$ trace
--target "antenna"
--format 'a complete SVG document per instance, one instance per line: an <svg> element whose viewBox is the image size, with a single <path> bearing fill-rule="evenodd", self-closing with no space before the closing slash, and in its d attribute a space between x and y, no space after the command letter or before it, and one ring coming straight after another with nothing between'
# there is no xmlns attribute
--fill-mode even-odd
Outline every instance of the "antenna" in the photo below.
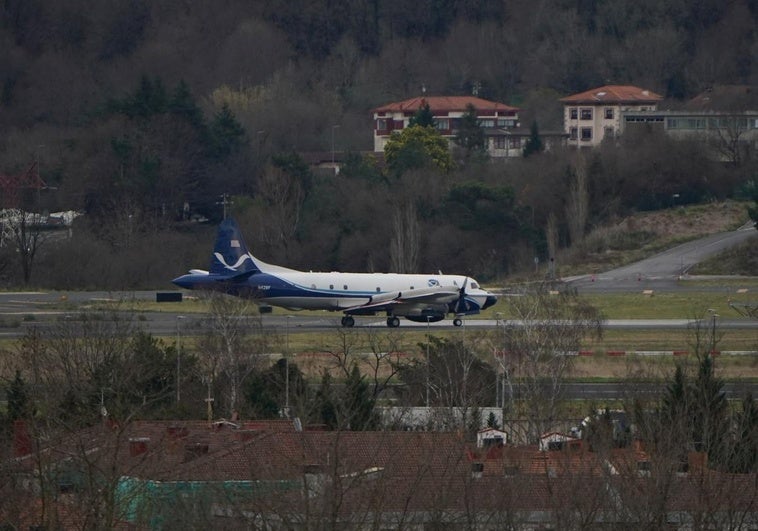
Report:
<svg viewBox="0 0 758 531"><path fill-rule="evenodd" d="M223 216L222 220L227 218L227 206L231 206L234 202L230 199L228 194L225 193L220 196L222 200L216 203L218 205L222 205L223 212Z"/></svg>

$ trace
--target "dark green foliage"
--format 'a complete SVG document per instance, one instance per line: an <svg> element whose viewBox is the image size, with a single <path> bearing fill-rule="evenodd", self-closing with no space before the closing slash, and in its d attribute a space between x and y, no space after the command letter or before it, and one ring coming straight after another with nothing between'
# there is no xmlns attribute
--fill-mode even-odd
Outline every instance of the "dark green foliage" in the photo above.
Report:
<svg viewBox="0 0 758 531"><path fill-rule="evenodd" d="M730 471L738 473L753 473L758 472L758 407L751 393L747 393L742 401L742 407L735 419L736 432L733 444Z"/></svg>
<svg viewBox="0 0 758 531"><path fill-rule="evenodd" d="M21 419L27 419L31 412L31 407L25 381L23 379L19 370L16 370L14 379L11 383L7 392L7 416L9 423Z"/></svg>
<svg viewBox="0 0 758 531"><path fill-rule="evenodd" d="M310 168L305 160L296 152L288 152L274 155L271 160L273 165L296 179L299 184L303 187L303 191L307 193L311 190L313 182L313 175Z"/></svg>
<svg viewBox="0 0 758 531"><path fill-rule="evenodd" d="M480 360L459 340L430 336L427 343L418 343L418 349L424 356L407 365L402 366L399 371L400 378L408 388L412 402L416 404L426 404L427 377L428 375L430 405L437 407L468 407L492 403L495 391L496 374L492 366Z"/></svg>
<svg viewBox="0 0 758 531"><path fill-rule="evenodd" d="M249 415L254 418L278 418L289 400L290 408L304 402L306 398L306 384L303 374L295 363L289 363L283 358L278 360L273 366L264 371L256 372L246 381L244 392L249 409ZM287 373L289 369L289 382L287 385Z"/></svg>
<svg viewBox="0 0 758 531"><path fill-rule="evenodd" d="M472 104L468 104L466 113L462 116L459 129L454 142L465 150L465 158L469 160L475 157L486 155L484 130L479 125L476 111Z"/></svg>
<svg viewBox="0 0 758 531"><path fill-rule="evenodd" d="M183 80L177 85L168 104L168 110L173 114L186 117L189 122L196 128L202 129L204 122L202 111L197 105L191 93L189 85Z"/></svg>
<svg viewBox="0 0 758 531"><path fill-rule="evenodd" d="M523 152L523 156L526 158L533 154L542 152L544 148L541 136L539 134L538 124L535 120L532 124L530 136L527 140Z"/></svg>
<svg viewBox="0 0 758 531"><path fill-rule="evenodd" d="M360 372L357 365L353 365L346 382L345 387L344 403L347 428L353 431L357 431L370 430L376 428L376 421L374 413L374 402L364 377Z"/></svg>
<svg viewBox="0 0 758 531"><path fill-rule="evenodd" d="M337 405L332 384L332 379L328 371L324 371L319 389L316 396L317 418L330 429L336 429L340 426L337 411Z"/></svg>
<svg viewBox="0 0 758 531"><path fill-rule="evenodd" d="M512 189L505 187L496 187L474 182L469 182L452 187L444 203L444 214L447 219L463 230L472 231L482 231L490 234L494 233L502 235L517 228L520 224L516 218L515 195Z"/></svg>
<svg viewBox="0 0 758 531"><path fill-rule="evenodd" d="M210 125L210 153L212 158L219 159L223 159L234 153L238 152L242 147L246 139L246 133L244 128L237 120L229 107L225 103L222 108L214 117Z"/></svg>
<svg viewBox="0 0 758 531"><path fill-rule="evenodd" d="M413 126L428 127L434 127L435 124L433 114L428 103L424 102L409 121L409 127Z"/></svg>
<svg viewBox="0 0 758 531"><path fill-rule="evenodd" d="M748 199L753 201L753 204L749 204L747 208L748 214L750 218L758 227L758 181L752 180L745 184L743 188L744 192Z"/></svg>
<svg viewBox="0 0 758 531"><path fill-rule="evenodd" d="M377 419L374 409L375 403L365 379L355 364L350 371L343 386L338 387L333 384L332 379L328 372L323 373L321 384L317 393L315 402L319 421L332 429L359 431L377 429Z"/></svg>
<svg viewBox="0 0 758 531"><path fill-rule="evenodd" d="M678 366L663 398L661 425L660 429L670 431L683 439L679 441L686 449L688 444L695 450L707 453L711 462L718 466L728 465L730 449L727 444L729 431L728 406L723 388L723 382L715 376L712 356L705 354L700 361L696 378L689 382L683 368Z"/></svg>

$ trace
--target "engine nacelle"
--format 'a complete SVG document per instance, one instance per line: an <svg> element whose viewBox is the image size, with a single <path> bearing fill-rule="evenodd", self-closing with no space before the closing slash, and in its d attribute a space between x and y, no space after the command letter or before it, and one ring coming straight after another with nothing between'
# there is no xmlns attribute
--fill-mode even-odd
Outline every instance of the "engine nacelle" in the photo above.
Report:
<svg viewBox="0 0 758 531"><path fill-rule="evenodd" d="M431 313L424 315L405 315L405 318L411 321L420 323L435 322L439 322L445 318L445 314L437 313Z"/></svg>

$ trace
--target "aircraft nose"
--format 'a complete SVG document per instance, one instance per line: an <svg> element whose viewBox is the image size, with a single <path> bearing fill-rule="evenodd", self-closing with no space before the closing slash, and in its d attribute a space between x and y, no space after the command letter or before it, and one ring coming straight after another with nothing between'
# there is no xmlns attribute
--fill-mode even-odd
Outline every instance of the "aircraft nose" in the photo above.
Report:
<svg viewBox="0 0 758 531"><path fill-rule="evenodd" d="M187 277L187 275L183 275L181 276L176 278L172 280L172 283L182 288L189 289L191 288L191 282Z"/></svg>
<svg viewBox="0 0 758 531"><path fill-rule="evenodd" d="M482 309L486 309L494 305L497 301L497 297L494 295L488 295L482 308Z"/></svg>

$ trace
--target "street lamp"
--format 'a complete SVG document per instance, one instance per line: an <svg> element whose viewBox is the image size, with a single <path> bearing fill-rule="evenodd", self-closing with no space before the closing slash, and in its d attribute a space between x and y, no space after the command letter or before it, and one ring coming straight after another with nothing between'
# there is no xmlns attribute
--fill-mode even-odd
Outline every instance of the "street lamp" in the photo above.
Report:
<svg viewBox="0 0 758 531"><path fill-rule="evenodd" d="M711 315L711 346L710 353L712 357L714 353L716 348L716 326L718 315L714 309L708 309L708 311Z"/></svg>
<svg viewBox="0 0 758 531"><path fill-rule="evenodd" d="M331 150L332 166L334 166L335 162L335 129L339 128L341 126L337 124L331 126Z"/></svg>
<svg viewBox="0 0 758 531"><path fill-rule="evenodd" d="M180 321L186 317L177 314L176 319L177 349L176 381L176 403L179 404L181 396L180 393L180 381L181 359L181 332Z"/></svg>
<svg viewBox="0 0 758 531"><path fill-rule="evenodd" d="M429 414L428 408L430 407L430 362L429 353L430 331L430 316L428 315L426 316L427 328L426 355L426 375L425 398L425 405L427 409L427 417Z"/></svg>
<svg viewBox="0 0 758 531"><path fill-rule="evenodd" d="M286 335L285 368L285 415L289 417L289 352L289 331L290 315L287 314L285 324L286 322Z"/></svg>

